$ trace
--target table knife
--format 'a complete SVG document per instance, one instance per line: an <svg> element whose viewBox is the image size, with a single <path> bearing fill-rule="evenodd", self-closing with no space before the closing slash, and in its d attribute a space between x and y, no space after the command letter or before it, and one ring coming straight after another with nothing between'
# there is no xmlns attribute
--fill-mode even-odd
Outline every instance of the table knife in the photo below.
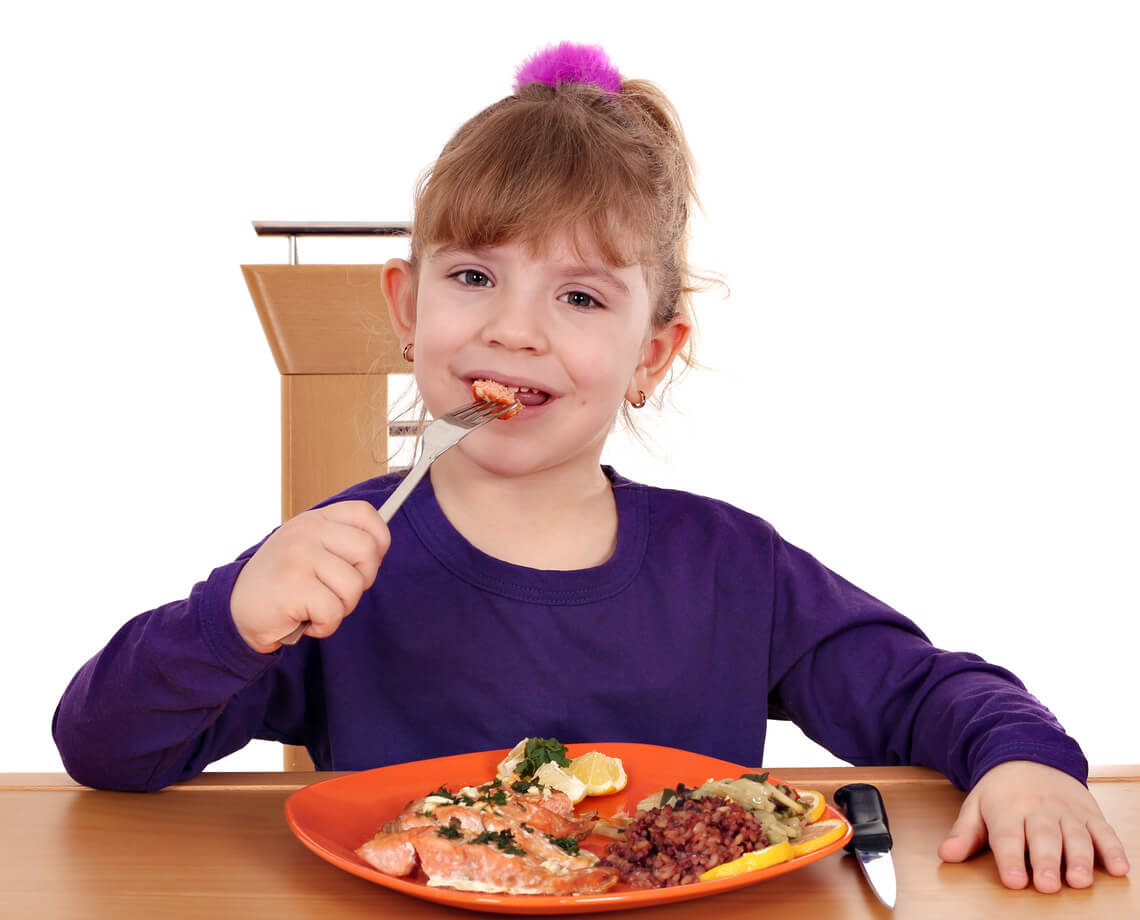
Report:
<svg viewBox="0 0 1140 920"><path fill-rule="evenodd" d="M893 910L896 898L896 879L891 855L892 841L885 809L878 789L872 785L861 783L847 784L835 791L834 800L853 826L853 838L845 848L858 859L860 867L875 894L884 905Z"/></svg>

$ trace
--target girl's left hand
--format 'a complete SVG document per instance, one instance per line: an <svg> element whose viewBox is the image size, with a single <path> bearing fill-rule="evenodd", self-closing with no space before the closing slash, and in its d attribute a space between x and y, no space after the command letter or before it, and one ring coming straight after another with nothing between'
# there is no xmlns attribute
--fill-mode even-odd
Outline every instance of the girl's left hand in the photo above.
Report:
<svg viewBox="0 0 1140 920"><path fill-rule="evenodd" d="M1098 853L1108 874L1121 877L1130 871L1124 848L1088 789L1074 778L1054 768L1027 761L1011 761L997 766L984 774L967 797L950 832L937 851L944 862L962 862L988 842L994 855L1001 881L1007 888L1020 889L1029 884L1025 856L1028 851L1034 887L1040 892L1051 893L1060 890L1062 858L1065 864L1065 881L1075 889L1092 885L1094 857Z"/></svg>

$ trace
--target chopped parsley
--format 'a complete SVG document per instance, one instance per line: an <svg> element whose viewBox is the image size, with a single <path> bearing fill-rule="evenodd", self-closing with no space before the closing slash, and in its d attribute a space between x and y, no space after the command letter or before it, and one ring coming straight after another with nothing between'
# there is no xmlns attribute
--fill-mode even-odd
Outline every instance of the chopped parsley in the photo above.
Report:
<svg viewBox="0 0 1140 920"><path fill-rule="evenodd" d="M515 792L521 794L527 794L533 784L531 780L522 779L511 784L511 789Z"/></svg>
<svg viewBox="0 0 1140 920"><path fill-rule="evenodd" d="M769 772L764 772L763 774L749 773L742 774L740 778L750 780L757 783L764 783L768 780Z"/></svg>
<svg viewBox="0 0 1140 920"><path fill-rule="evenodd" d="M442 837L449 839L460 839L463 835L458 818L452 817L446 827L441 827L437 830L437 834Z"/></svg>
<svg viewBox="0 0 1140 920"><path fill-rule="evenodd" d="M474 844L494 845L503 852L512 855L525 855L525 851L517 845L511 830L505 829L497 832L485 831L471 838L468 842Z"/></svg>
<svg viewBox="0 0 1140 920"><path fill-rule="evenodd" d="M546 763L551 762L563 767L569 766L569 760L567 756L567 748L555 738L546 739L540 738L528 738L524 748L524 758L514 770L522 777L533 777L539 768Z"/></svg>
<svg viewBox="0 0 1140 920"><path fill-rule="evenodd" d="M571 856L578 856L580 852L579 843L577 839L570 837L556 837L548 834L547 836L551 843L558 847Z"/></svg>

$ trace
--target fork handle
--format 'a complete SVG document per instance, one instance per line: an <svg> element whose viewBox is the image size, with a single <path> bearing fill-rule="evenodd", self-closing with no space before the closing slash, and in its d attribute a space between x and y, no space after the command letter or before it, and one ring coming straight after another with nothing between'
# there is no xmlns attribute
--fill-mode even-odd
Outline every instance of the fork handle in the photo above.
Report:
<svg viewBox="0 0 1140 920"><path fill-rule="evenodd" d="M402 480L384 503L379 507L378 512L383 521L388 524L403 503L423 477L436 458L436 455L423 455ZM309 625L309 620L298 624L290 633L277 640L283 645L294 646L300 639Z"/></svg>
<svg viewBox="0 0 1140 920"><path fill-rule="evenodd" d="M389 523L395 514L429 469L436 457L425 455L413 466L384 503L379 507L378 512L384 523Z"/></svg>

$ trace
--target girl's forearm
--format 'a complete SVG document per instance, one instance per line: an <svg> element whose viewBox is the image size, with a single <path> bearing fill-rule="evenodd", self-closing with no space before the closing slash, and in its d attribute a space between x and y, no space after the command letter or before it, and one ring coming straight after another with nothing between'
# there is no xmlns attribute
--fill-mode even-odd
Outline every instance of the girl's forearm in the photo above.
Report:
<svg viewBox="0 0 1140 920"><path fill-rule="evenodd" d="M122 627L104 649L82 667L64 693L53 719L53 734L68 773L79 782L93 787L140 791L156 789L198 774L211 762L243 746L262 729L269 692L258 681L274 663L278 656L257 654L244 645L229 619L228 596L241 563L218 568L186 598L137 616Z"/></svg>

